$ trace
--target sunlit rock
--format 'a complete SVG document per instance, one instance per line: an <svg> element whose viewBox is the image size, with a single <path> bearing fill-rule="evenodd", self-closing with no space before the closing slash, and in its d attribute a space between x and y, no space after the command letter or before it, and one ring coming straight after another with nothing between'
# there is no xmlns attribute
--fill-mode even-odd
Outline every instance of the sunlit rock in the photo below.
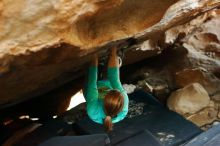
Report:
<svg viewBox="0 0 220 146"><path fill-rule="evenodd" d="M213 108L208 107L203 110L197 113L192 115L187 118L189 120L195 124L200 127L205 125L206 124L210 124L216 120L217 118L217 116L218 112Z"/></svg>
<svg viewBox="0 0 220 146"><path fill-rule="evenodd" d="M170 97L169 96L167 104L169 108L169 109L181 114L193 114L206 107L209 105L210 99L208 94L204 88L198 83L194 83L187 86L172 93Z"/></svg>

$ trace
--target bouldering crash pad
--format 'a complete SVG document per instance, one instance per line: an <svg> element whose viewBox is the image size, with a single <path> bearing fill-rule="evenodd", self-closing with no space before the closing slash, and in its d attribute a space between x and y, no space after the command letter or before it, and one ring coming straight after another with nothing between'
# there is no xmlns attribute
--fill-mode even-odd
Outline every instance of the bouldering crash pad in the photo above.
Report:
<svg viewBox="0 0 220 146"><path fill-rule="evenodd" d="M202 130L192 123L188 121L178 114L169 110L169 109L165 107L151 95L141 90L138 90L128 96L130 100L134 100L138 103L139 102L144 102L145 104L142 115L131 118L126 117L124 120L114 124L114 129L109 135L112 144L114 145L119 143L119 142L129 138L131 140L132 136L144 130L148 130L154 137L164 145L168 146L181 144L196 136L202 132ZM80 134L90 134L105 133L103 126L94 122L87 117L73 125L75 130Z"/></svg>
<svg viewBox="0 0 220 146"><path fill-rule="evenodd" d="M199 135L191 140L185 145L183 146L216 146L220 145L220 125L216 126L215 126L210 129L207 131Z"/></svg>
<svg viewBox="0 0 220 146"><path fill-rule="evenodd" d="M110 142L108 136L104 134L96 134L94 135L76 136L64 136L54 137L39 145L40 146L109 146L110 144Z"/></svg>

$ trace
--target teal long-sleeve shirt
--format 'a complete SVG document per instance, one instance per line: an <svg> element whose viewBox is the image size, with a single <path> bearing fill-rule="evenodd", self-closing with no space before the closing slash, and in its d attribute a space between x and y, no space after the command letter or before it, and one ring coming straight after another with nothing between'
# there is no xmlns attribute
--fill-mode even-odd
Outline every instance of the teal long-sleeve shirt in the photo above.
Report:
<svg viewBox="0 0 220 146"><path fill-rule="evenodd" d="M84 92L84 95L86 100L87 106L87 113L88 115L94 122L102 124L106 116L104 110L103 99L105 95L108 92L104 93L105 92L99 93L98 90L99 88L103 88L103 87L111 90L112 89L116 89L120 91L124 97L124 105L122 110L117 116L112 119L112 122L115 123L120 121L124 119L128 112L128 107L129 101L128 96L126 92L123 88L120 81L119 74L119 68L117 67L111 67L107 69L107 80L105 80L97 81L97 75L98 69L96 66L92 66L89 68L89 72L88 79Z"/></svg>

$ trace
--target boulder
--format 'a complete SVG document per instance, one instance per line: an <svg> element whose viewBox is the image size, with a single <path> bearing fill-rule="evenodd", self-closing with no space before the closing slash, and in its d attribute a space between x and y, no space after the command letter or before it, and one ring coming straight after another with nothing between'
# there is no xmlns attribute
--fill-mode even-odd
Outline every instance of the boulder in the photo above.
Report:
<svg viewBox="0 0 220 146"><path fill-rule="evenodd" d="M208 94L206 90L198 83L194 83L187 86L172 93L168 100L167 104L170 110L172 110L180 114L193 114L206 107L209 105L210 99Z"/></svg>
<svg viewBox="0 0 220 146"><path fill-rule="evenodd" d="M220 92L218 92L211 97L214 101L215 101L219 103L220 103Z"/></svg>
<svg viewBox="0 0 220 146"><path fill-rule="evenodd" d="M212 95L218 91L220 91L220 80L211 73L206 70L207 69L199 68L196 68L192 69L185 69L176 73L175 76L175 81L177 88L181 88L186 86L192 83L197 82L201 84L206 90L209 94L210 95Z"/></svg>
<svg viewBox="0 0 220 146"><path fill-rule="evenodd" d="M166 85L159 85L154 88L153 91L154 96L161 102L165 104L166 104L168 96L170 92L170 88L169 90L168 85L164 84Z"/></svg>
<svg viewBox="0 0 220 146"><path fill-rule="evenodd" d="M0 39L0 105L8 105L23 101L29 98L43 94L76 78L82 75L83 71L90 60L92 53L108 48L107 44L108 42L127 38L152 26L160 21L168 8L178 0L172 0L164 1L158 0L152 3L148 0L142 0L138 1L132 0L124 0L116 1L112 0L96 1L85 0L77 1L56 1L52 0L46 1L21 0L17 1L4 0L0 2L0 31L1 29ZM157 14L153 12L157 9ZM104 46L101 50L100 46Z"/></svg>
<svg viewBox="0 0 220 146"><path fill-rule="evenodd" d="M133 93L136 88L136 86L132 84L123 84L123 87L127 93L128 94L129 94Z"/></svg>
<svg viewBox="0 0 220 146"><path fill-rule="evenodd" d="M1 31L0 38L0 102L1 108L13 105L43 94L64 84L80 76L82 76L93 53L105 50L113 46L125 46L131 49L150 39L156 42L161 39L163 40L163 33L168 29L178 24L187 22L198 14L202 14L207 11L215 7L219 6L219 2L215 0L202 1L196 0L190 2L187 0L158 0L154 1L146 0L119 0L121 1L107 0L100 1L94 0L66 1L50 0L46 1L42 0L37 1L31 0L19 0L17 1L3 0L0 3L0 29ZM152 50L143 48L149 45L144 45L141 50L148 51L152 54ZM143 55L152 56L145 52ZM137 57L142 59L145 57ZM158 50L157 44L156 49Z"/></svg>
<svg viewBox="0 0 220 146"><path fill-rule="evenodd" d="M137 82L137 85L138 87L143 89L148 92L152 93L153 92L153 88L148 82L144 80L141 80Z"/></svg>
<svg viewBox="0 0 220 146"><path fill-rule="evenodd" d="M185 118L189 120L195 124L200 127L204 130L206 130L210 128L215 125L213 124L215 123L214 121L218 120L218 111L219 109L218 104L217 104L212 100L211 100L208 106L205 108L201 110L194 114L190 115L185 115Z"/></svg>
<svg viewBox="0 0 220 146"><path fill-rule="evenodd" d="M186 118L195 124L200 127L206 125L206 124L210 124L216 120L217 118L218 111L217 111L213 108L208 107L203 110L199 112L188 117Z"/></svg>

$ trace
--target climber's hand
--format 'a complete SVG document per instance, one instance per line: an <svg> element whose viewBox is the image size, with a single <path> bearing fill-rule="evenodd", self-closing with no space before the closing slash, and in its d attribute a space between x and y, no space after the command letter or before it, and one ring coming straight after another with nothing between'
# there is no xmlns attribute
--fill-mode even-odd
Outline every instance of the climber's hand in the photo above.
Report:
<svg viewBox="0 0 220 146"><path fill-rule="evenodd" d="M92 59L92 61L91 65L94 66L98 66L98 56L99 55L95 54Z"/></svg>

